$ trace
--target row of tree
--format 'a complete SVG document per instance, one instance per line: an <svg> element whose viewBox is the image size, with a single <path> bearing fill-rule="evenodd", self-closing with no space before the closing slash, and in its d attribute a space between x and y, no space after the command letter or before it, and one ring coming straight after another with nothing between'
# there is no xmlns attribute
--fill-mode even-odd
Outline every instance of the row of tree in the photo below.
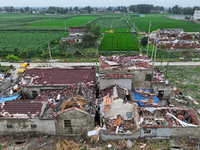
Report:
<svg viewBox="0 0 200 150"><path fill-rule="evenodd" d="M187 8L180 7L177 5L173 6L172 8L170 7L169 6L168 13L175 14L180 14L189 15L193 15L195 10L200 10L200 7L197 6L193 7L185 7Z"/></svg>
<svg viewBox="0 0 200 150"><path fill-rule="evenodd" d="M163 6L155 6L147 4L141 4L137 5L132 5L129 7L129 11L130 10L134 12L143 13L144 14L152 12L151 11L155 12L164 11L165 10Z"/></svg>
<svg viewBox="0 0 200 150"><path fill-rule="evenodd" d="M91 13L92 11L96 11L100 10L100 12L112 12L117 11L121 12L126 13L129 11L136 12L140 13L145 14L152 12L158 12L165 11L172 14L177 14L192 15L194 14L194 10L199 10L200 8L200 7L197 6L193 7L186 7L184 8L177 5L176 5L171 8L170 6L169 9L167 9L162 6L155 6L147 4L140 4L138 5L131 5L127 7L125 6L112 7L110 6L106 8L99 8L95 7L93 8L89 6L83 7L57 7L51 6L47 8L33 8L29 7L17 8L12 7L14 6L0 8L0 11L4 10L4 11L12 13L13 12L17 11L21 11L21 13L33 13L34 11L36 12L37 10L43 13L50 13L54 14L56 13L60 14L64 14L75 11L77 13Z"/></svg>

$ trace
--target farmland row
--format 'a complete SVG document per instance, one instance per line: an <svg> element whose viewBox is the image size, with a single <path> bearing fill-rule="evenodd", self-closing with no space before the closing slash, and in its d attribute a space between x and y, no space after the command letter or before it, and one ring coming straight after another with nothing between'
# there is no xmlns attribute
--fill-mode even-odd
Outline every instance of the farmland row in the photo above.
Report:
<svg viewBox="0 0 200 150"><path fill-rule="evenodd" d="M134 50L138 51L139 49L136 42L135 41L131 33L106 33L103 39L99 49L100 51L104 50L108 50L110 51L115 50L113 51L118 50L122 50L120 51L126 50L124 51L129 50Z"/></svg>
<svg viewBox="0 0 200 150"><path fill-rule="evenodd" d="M181 20L177 20L169 18L164 16L160 16L152 17L147 16L145 17L131 17L131 21L136 23L134 24L141 30L139 31L143 31L147 32L149 28L149 23L151 20L151 31L154 31L158 29L171 28L183 28L184 31L189 32L198 32L200 29L200 24L191 22L189 22Z"/></svg>

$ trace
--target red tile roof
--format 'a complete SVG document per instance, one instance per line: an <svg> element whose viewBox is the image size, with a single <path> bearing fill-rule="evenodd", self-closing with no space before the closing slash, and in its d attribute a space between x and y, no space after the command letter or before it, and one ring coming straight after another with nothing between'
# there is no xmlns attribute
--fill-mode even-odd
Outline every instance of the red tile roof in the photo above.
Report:
<svg viewBox="0 0 200 150"><path fill-rule="evenodd" d="M34 101L24 102L8 101L3 103L2 102L0 109L0 117L17 117L14 115L18 115L17 118L22 118L20 117L24 118L25 117L25 118L34 117L39 117L40 115L43 104L42 102L32 102ZM33 114L35 116L30 116ZM25 116L23 116L24 114Z"/></svg>
<svg viewBox="0 0 200 150"><path fill-rule="evenodd" d="M28 68L25 73L24 76L24 77L29 76L33 78L33 80L31 83L31 85L42 85L40 84L47 85L61 85L72 84L76 84L82 82L91 82L95 83L96 74L96 70L95 67L90 67L92 66L86 67L81 67L75 66L77 67L67 68Z"/></svg>

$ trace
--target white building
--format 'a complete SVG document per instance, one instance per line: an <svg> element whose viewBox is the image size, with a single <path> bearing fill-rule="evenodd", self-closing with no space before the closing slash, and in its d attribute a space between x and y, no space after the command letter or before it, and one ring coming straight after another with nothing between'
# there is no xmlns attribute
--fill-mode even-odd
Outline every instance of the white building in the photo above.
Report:
<svg viewBox="0 0 200 150"><path fill-rule="evenodd" d="M200 19L200 10L195 10L194 14L193 18L194 16L194 20Z"/></svg>

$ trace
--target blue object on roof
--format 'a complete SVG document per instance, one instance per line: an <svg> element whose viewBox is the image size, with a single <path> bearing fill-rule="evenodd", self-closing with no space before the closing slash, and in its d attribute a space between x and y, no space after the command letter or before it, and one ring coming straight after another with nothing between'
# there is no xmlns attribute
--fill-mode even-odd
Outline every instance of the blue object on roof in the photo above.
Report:
<svg viewBox="0 0 200 150"><path fill-rule="evenodd" d="M0 98L0 103L4 102L5 101L10 101L16 99L19 95L20 94L9 97L6 97Z"/></svg>
<svg viewBox="0 0 200 150"><path fill-rule="evenodd" d="M30 61L23 61L29 63L32 61L28 60Z"/></svg>
<svg viewBox="0 0 200 150"><path fill-rule="evenodd" d="M150 97L145 97L142 95L134 92L134 88L132 92L132 93L138 105L142 107L147 105L143 104L145 103L140 102L140 100L143 100L150 99ZM156 104L160 104L160 102L158 98L157 97L156 95L153 99ZM141 89L144 91L149 91L154 94L156 94L152 91L154 90L146 89ZM151 104L148 106L153 106ZM139 90L138 88L137 90Z"/></svg>

